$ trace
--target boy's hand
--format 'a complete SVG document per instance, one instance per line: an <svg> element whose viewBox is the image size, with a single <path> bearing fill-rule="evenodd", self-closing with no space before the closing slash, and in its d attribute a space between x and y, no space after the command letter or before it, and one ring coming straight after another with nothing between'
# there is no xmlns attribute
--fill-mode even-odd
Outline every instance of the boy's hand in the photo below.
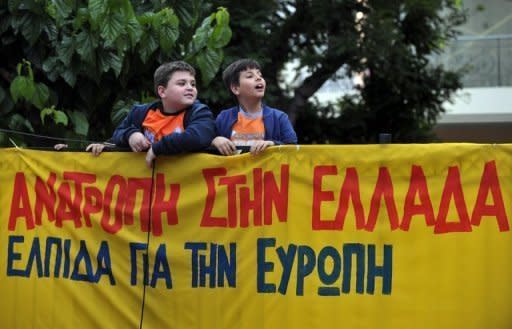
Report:
<svg viewBox="0 0 512 329"><path fill-rule="evenodd" d="M95 143L91 144L86 147L86 151L89 152L89 151L92 152L92 155L97 156L102 153L103 150L105 146L106 145L98 143Z"/></svg>
<svg viewBox="0 0 512 329"><path fill-rule="evenodd" d="M135 152L139 152L146 151L151 145L149 141L147 139L143 134L139 132L134 132L136 133L131 134L129 138L128 142L132 151Z"/></svg>
<svg viewBox="0 0 512 329"><path fill-rule="evenodd" d="M66 144L55 144L54 147L55 150L60 151L60 150L68 148L68 145Z"/></svg>
<svg viewBox="0 0 512 329"><path fill-rule="evenodd" d="M258 140L260 141L256 141L251 145L250 150L250 152L252 155L256 155L260 153L266 149L267 147L275 145L273 141L266 141Z"/></svg>
<svg viewBox="0 0 512 329"><path fill-rule="evenodd" d="M230 140L226 138L221 136L216 136L213 140L211 144L212 145L217 148L218 151L223 155L231 155L235 154L236 150L237 150L235 144Z"/></svg>
<svg viewBox="0 0 512 329"><path fill-rule="evenodd" d="M146 164L148 168L152 168L153 167L153 163L156 157L152 149L152 147L151 146L147 152L145 160L146 162Z"/></svg>

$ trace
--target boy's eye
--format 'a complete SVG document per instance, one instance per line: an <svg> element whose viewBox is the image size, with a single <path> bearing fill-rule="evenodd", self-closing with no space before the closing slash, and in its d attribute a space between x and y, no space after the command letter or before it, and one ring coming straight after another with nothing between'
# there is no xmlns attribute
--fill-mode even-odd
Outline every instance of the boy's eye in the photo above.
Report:
<svg viewBox="0 0 512 329"><path fill-rule="evenodd" d="M186 86L187 84L191 84L189 85L194 88L196 87L196 83L195 81L191 82L183 81L177 81L176 84L181 87Z"/></svg>
<svg viewBox="0 0 512 329"><path fill-rule="evenodd" d="M250 72L252 73L247 73L245 76L245 78L249 79L257 77L262 78L263 78L262 74L260 73L254 73Z"/></svg>

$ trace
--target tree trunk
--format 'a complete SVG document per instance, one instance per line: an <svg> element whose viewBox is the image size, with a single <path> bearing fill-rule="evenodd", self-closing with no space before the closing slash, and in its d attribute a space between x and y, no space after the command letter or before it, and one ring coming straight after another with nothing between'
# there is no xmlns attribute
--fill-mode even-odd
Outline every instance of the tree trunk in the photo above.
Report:
<svg viewBox="0 0 512 329"><path fill-rule="evenodd" d="M330 78L336 73L337 69L329 68L321 68L313 73L312 75L305 79L301 85L295 89L293 98L287 108L286 111L292 124L295 124L296 119L299 112L304 108L307 103L308 99L316 93L326 81Z"/></svg>

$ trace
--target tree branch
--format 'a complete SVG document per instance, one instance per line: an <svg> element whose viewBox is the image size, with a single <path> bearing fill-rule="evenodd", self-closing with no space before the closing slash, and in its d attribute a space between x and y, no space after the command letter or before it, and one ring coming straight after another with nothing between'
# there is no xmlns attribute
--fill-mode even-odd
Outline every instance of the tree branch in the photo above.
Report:
<svg viewBox="0 0 512 329"><path fill-rule="evenodd" d="M294 124L298 113L306 104L309 98L317 92L324 83L334 75L339 68L329 67L323 67L316 71L310 76L304 80L302 84L294 90L294 95L292 99L287 108L287 111L290 121Z"/></svg>

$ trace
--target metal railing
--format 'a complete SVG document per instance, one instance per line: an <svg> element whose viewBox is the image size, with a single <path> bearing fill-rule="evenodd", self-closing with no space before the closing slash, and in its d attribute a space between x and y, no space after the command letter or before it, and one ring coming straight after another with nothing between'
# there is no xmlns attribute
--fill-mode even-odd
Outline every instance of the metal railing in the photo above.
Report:
<svg viewBox="0 0 512 329"><path fill-rule="evenodd" d="M462 80L465 87L485 87L512 86L512 35L467 36L463 36L454 41L447 47L446 51L433 60L436 63L442 63L447 69L458 69L465 68L466 72Z"/></svg>

